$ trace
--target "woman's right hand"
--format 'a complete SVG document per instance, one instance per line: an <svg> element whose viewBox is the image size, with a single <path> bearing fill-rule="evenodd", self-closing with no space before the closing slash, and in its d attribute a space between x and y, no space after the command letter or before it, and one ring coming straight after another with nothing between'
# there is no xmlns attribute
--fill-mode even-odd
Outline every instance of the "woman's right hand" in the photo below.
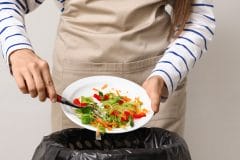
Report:
<svg viewBox="0 0 240 160"><path fill-rule="evenodd" d="M9 59L11 66L12 73L21 92L25 94L30 94L32 98L38 97L40 101L45 101L48 96L52 102L56 102L56 91L53 83L48 64L45 60L43 60L35 54L34 54L32 50L26 49L21 49L15 51L11 54Z"/></svg>

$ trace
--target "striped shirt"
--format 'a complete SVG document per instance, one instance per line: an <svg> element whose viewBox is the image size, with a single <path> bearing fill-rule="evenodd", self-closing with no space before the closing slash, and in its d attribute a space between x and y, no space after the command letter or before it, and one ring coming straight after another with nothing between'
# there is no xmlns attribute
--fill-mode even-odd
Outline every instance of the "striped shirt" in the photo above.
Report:
<svg viewBox="0 0 240 160"><path fill-rule="evenodd" d="M150 77L156 75L161 76L164 80L168 89L168 93L171 94L177 87L180 82L185 78L189 71L193 68L195 63L200 59L203 53L207 51L208 46L208 42L213 38L215 29L215 20L213 12L214 7L211 0L196 0L192 5L191 14L188 20L182 33L169 45L165 51L164 55L159 61L156 66L151 73ZM28 13L36 8L43 3L44 0L0 0L0 45L2 54L4 59L8 64L8 58L11 52L16 51L14 50L25 48L33 50L30 40L28 38L26 30L24 23L24 15ZM55 0L57 5L62 12L64 9L64 0Z"/></svg>

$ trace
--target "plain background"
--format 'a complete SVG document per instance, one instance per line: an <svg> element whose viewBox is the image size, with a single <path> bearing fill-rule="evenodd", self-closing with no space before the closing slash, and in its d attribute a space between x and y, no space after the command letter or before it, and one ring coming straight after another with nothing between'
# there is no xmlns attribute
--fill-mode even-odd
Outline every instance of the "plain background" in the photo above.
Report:
<svg viewBox="0 0 240 160"><path fill-rule="evenodd" d="M239 50L240 42L239 40L240 34L239 30L240 26L240 22L238 18L240 14L240 2L237 0L230 0L226 1L215 1L215 14L217 21L217 25L216 34L214 40L209 47L209 51L189 74L188 93L188 106L186 118L186 131L185 138L191 152L192 160L235 160L239 159L240 134L240 77L239 73L240 63L239 64L240 54ZM0 58L0 155L0 159L5 160L24 160L31 159L35 149L40 142L44 135L50 134L50 102L41 103L36 100L20 93L4 62ZM36 51L43 59L47 59L51 66L52 54L58 21L59 16L59 12L53 1L47 1L38 9L26 17L26 22L30 38Z"/></svg>

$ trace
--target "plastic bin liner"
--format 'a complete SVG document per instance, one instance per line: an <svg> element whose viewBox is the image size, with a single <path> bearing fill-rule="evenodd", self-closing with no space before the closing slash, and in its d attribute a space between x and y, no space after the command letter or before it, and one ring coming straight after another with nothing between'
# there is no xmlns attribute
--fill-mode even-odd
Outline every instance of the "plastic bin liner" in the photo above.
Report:
<svg viewBox="0 0 240 160"><path fill-rule="evenodd" d="M131 132L118 134L103 134L101 140L96 140L95 137L96 137L95 132L89 130L77 128L70 128L72 129L67 129L57 132L51 134L51 135L44 137L42 141L38 146L34 152L32 160L191 160L190 154L186 143L183 138L174 133L165 130L160 128L141 128L137 130Z"/></svg>

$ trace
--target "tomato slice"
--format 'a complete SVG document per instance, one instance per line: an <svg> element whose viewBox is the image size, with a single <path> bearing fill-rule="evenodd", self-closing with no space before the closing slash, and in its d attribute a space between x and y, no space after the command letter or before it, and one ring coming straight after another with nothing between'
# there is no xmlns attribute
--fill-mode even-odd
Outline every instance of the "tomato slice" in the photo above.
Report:
<svg viewBox="0 0 240 160"><path fill-rule="evenodd" d="M74 104L79 107L86 107L87 105L87 103L81 103L79 99L77 98L76 97L73 101L73 105Z"/></svg>
<svg viewBox="0 0 240 160"><path fill-rule="evenodd" d="M128 111L124 111L124 113L126 116L130 116L132 114Z"/></svg>
<svg viewBox="0 0 240 160"><path fill-rule="evenodd" d="M87 105L87 103L80 103L80 107L86 107Z"/></svg>
<svg viewBox="0 0 240 160"><path fill-rule="evenodd" d="M115 110L114 109L111 113L111 115L117 116L121 113L119 111Z"/></svg>
<svg viewBox="0 0 240 160"><path fill-rule="evenodd" d="M120 103L120 105L124 103L123 100L119 100L118 103L119 105Z"/></svg>
<svg viewBox="0 0 240 160"><path fill-rule="evenodd" d="M107 94L105 94L103 98L104 100L108 100L109 99L109 95Z"/></svg>
<svg viewBox="0 0 240 160"><path fill-rule="evenodd" d="M124 121L128 121L128 116L123 115L121 118L122 123Z"/></svg>
<svg viewBox="0 0 240 160"><path fill-rule="evenodd" d="M76 97L73 101L73 105L74 104L78 106L81 104L79 99L77 98Z"/></svg>
<svg viewBox="0 0 240 160"><path fill-rule="evenodd" d="M101 96L97 94L94 94L93 97L99 101L101 101Z"/></svg>
<svg viewBox="0 0 240 160"><path fill-rule="evenodd" d="M133 118L136 119L138 119L146 116L146 113L142 112L134 114L133 113Z"/></svg>

